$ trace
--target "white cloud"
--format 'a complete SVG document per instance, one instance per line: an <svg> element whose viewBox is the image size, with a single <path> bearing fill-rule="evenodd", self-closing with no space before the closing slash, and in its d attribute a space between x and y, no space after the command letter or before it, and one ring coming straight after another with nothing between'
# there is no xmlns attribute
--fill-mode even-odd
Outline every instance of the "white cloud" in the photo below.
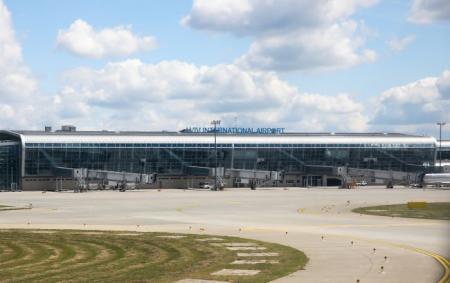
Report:
<svg viewBox="0 0 450 283"><path fill-rule="evenodd" d="M440 96L444 99L450 100L450 70L445 70L447 71L444 71L441 77L437 80L436 85L440 94Z"/></svg>
<svg viewBox="0 0 450 283"><path fill-rule="evenodd" d="M27 66L23 62L21 47L16 38L11 19L11 14L8 9L4 4L2 0L0 0L0 128L9 129L22 126L27 127L39 114L34 116L32 112L28 112L33 109L31 103L38 104L40 99L34 97L37 91L38 85L36 80Z"/></svg>
<svg viewBox="0 0 450 283"><path fill-rule="evenodd" d="M450 79L450 71L445 71L440 78L434 77L425 78L402 86L392 88L385 91L378 97L375 115L371 123L377 125L387 126L394 128L400 125L415 126L432 125L439 121L450 121L450 97L449 93Z"/></svg>
<svg viewBox="0 0 450 283"><path fill-rule="evenodd" d="M420 24L428 24L439 21L450 21L450 1L446 0L413 0L409 18L410 21Z"/></svg>
<svg viewBox="0 0 450 283"><path fill-rule="evenodd" d="M59 30L56 42L58 47L80 56L84 56L94 58L99 58L121 56L126 56L139 51L147 51L156 47L156 41L154 37L148 36L140 37L132 33L131 26L119 26L111 28L106 28L98 31L82 19L78 19L72 23L68 29L64 30Z"/></svg>
<svg viewBox="0 0 450 283"><path fill-rule="evenodd" d="M182 23L197 29L216 31L226 31L239 35L261 33L268 33L285 29L292 29L300 27L317 26L332 24L339 20L345 19L349 16L354 13L357 8L371 5L378 1L370 0L281 0L277 1L267 0L194 0L190 14L182 18Z"/></svg>
<svg viewBox="0 0 450 283"><path fill-rule="evenodd" d="M273 73L246 70L233 65L198 66L178 61L166 61L155 64L146 64L138 60L127 60L108 64L104 68L96 70L83 68L70 71L65 74L65 86L55 98L58 105L58 117L62 117L64 122L78 124L89 124L93 128L134 129L179 129L191 125L207 125L211 119L219 118L232 124L233 116L251 125L271 125L284 126L292 130L365 130L367 119L363 114L363 107L347 94L341 94L335 97L327 97L322 95L302 93ZM308 111L299 111L299 109L308 109Z"/></svg>
<svg viewBox="0 0 450 283"><path fill-rule="evenodd" d="M11 15L9 11L2 1L0 0L0 91L1 103L12 102L31 95L37 89L37 83L26 66L23 62L21 47L16 38L14 30L12 26Z"/></svg>
<svg viewBox="0 0 450 283"><path fill-rule="evenodd" d="M363 30L366 29L364 23L358 23L349 17L359 8L371 6L378 1L372 0L282 0L278 1L264 0L195 0L190 13L181 20L183 24L196 29L220 32L227 32L240 36L252 36L254 40L250 47L249 51L238 60L241 65L249 68L277 70L308 70L345 68L361 63L373 61L376 57L376 53L372 50L363 47L366 35Z"/></svg>
<svg viewBox="0 0 450 283"><path fill-rule="evenodd" d="M234 125L234 117L238 117L239 125L252 126L275 126L284 127L291 131L335 131L348 132L385 131L436 134L433 130L436 121L450 121L450 71L444 71L440 77L429 77L401 86L388 89L375 98L371 109L350 94L342 93L332 96L302 92L281 79L274 72L258 71L251 71L232 64L228 65L200 66L179 61L166 61L155 64L147 64L137 60L127 60L122 62L110 63L100 69L76 69L65 74L65 85L55 98L52 107L55 119L60 123L68 123L78 125L85 129L109 129L138 130L147 129L158 130L162 129L171 130L181 129L191 125L208 125L210 120L219 118L228 126ZM369 115L373 107L374 115Z"/></svg>
<svg viewBox="0 0 450 283"><path fill-rule="evenodd" d="M376 58L376 54L373 50L361 48L364 40L360 37L354 36L358 25L352 21L348 21L343 23L337 24L323 28L307 29L308 30L300 29L292 32L265 36L252 43L248 52L236 61L248 68L288 71L291 70L322 70L344 68L352 66L360 63L373 62Z"/></svg>
<svg viewBox="0 0 450 283"><path fill-rule="evenodd" d="M314 132L321 131L363 132L368 130L367 124L368 118L365 114L364 106L353 99L350 95L343 93L333 96L326 96L318 94L312 94L306 93L295 96L289 104L285 105L286 109L282 111L284 120L297 125L301 130Z"/></svg>
<svg viewBox="0 0 450 283"><path fill-rule="evenodd" d="M403 50L409 45L414 42L416 38L415 37L414 35L410 35L400 38L393 38L387 42L390 49L394 51L399 52Z"/></svg>

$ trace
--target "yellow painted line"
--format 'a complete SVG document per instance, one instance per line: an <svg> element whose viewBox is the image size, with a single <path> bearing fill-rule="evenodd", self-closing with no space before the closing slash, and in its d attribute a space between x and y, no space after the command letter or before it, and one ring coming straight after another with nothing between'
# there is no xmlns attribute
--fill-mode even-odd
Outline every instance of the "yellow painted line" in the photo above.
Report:
<svg viewBox="0 0 450 283"><path fill-rule="evenodd" d="M367 241L375 242L396 247L401 248L419 253L429 256L433 258L442 266L444 270L444 274L438 282L439 283L446 283L450 282L450 264L449 260L442 256L438 254L429 251L414 247L403 244L393 243L388 241L380 240L375 240L364 238L359 238L359 239Z"/></svg>
<svg viewBox="0 0 450 283"><path fill-rule="evenodd" d="M444 273L442 277L437 283L450 283L450 264L449 260L442 256L438 254L429 251L414 247L403 244L395 243L383 240L354 237L354 239L358 239L364 241L377 243L391 246L405 249L411 251L423 254L431 257L437 261L444 269ZM272 228L246 227L243 227L241 231L254 232L258 231L263 232L276 232L287 231L290 229ZM321 227L320 225L316 227ZM337 236L342 236L341 234ZM348 237L347 235L343 237Z"/></svg>
<svg viewBox="0 0 450 283"><path fill-rule="evenodd" d="M441 283L445 283L449 281L450 277L450 272L449 261L444 257L440 255L424 250L416 248L412 248L417 252L422 253L424 254L432 257L442 265L444 269L444 273L442 277L438 282Z"/></svg>
<svg viewBox="0 0 450 283"><path fill-rule="evenodd" d="M383 227L392 227L413 226L432 226L439 225L439 223L394 223L390 224L330 224L316 225L312 225L309 227L332 228L343 228L362 227L378 227L376 228Z"/></svg>
<svg viewBox="0 0 450 283"><path fill-rule="evenodd" d="M192 205L187 205L183 207L179 207L175 209L178 212L182 212L186 210L187 209L191 209L200 207L200 205L196 204L190 204Z"/></svg>
<svg viewBox="0 0 450 283"><path fill-rule="evenodd" d="M396 246L418 252L429 256L433 258L441 264L444 269L444 273L442 277L438 282L439 283L447 283L450 278L450 272L449 261L444 257L438 254L432 252L417 248L412 247L405 245L400 244L396 244Z"/></svg>

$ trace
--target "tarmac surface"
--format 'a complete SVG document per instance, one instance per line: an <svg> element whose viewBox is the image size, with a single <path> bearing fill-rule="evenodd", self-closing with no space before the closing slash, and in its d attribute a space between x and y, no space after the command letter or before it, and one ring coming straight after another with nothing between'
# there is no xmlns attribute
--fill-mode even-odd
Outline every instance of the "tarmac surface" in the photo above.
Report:
<svg viewBox="0 0 450 283"><path fill-rule="evenodd" d="M352 190L321 188L266 188L253 191L246 189L230 189L223 191L184 190L116 191L99 191L83 193L63 192L0 192L0 204L24 207L31 205L32 209L0 212L0 228L65 229L143 231L159 231L236 236L289 245L305 252L310 260L305 268L275 282L369 282L439 282L446 270L440 261L450 258L450 221L400 218L352 214L351 209L363 206L402 203L409 201L450 202L450 190L418 189L386 189L365 187Z"/></svg>

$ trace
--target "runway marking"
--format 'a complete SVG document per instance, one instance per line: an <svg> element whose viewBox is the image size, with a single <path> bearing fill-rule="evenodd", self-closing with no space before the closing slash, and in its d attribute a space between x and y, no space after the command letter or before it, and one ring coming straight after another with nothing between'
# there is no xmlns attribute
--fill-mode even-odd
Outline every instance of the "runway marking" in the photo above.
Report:
<svg viewBox="0 0 450 283"><path fill-rule="evenodd" d="M450 264L449 260L445 258L445 257L435 253L422 249L407 245L403 244L389 242L389 241L373 239L361 238L356 237L356 239L358 239L373 242L392 246L412 251L423 254L429 256L433 258L443 267L444 271L444 273L442 277L438 282L439 283L447 283L450 278Z"/></svg>
<svg viewBox="0 0 450 283"><path fill-rule="evenodd" d="M422 249L407 245L403 244L395 243L383 240L376 239L372 239L356 237L351 237L354 239L377 243L405 249L411 251L423 254L431 257L437 261L444 269L444 273L442 277L437 283L448 283L450 278L450 263L448 259L438 254ZM241 230L249 232L254 231L276 232L285 231L284 229L268 228L249 227L245 227ZM348 226L352 227L353 226L357 227L358 225L340 225L343 226ZM411 226L415 224L406 224L406 223L402 225ZM400 224L393 225L389 224L384 226L395 226ZM343 236L347 238L351 236L337 235L341 237ZM434 223L424 223L420 225L426 224L430 225ZM383 225L379 224L375 227L383 226ZM335 225L335 227L340 227L339 225ZM317 227L324 227L322 226L314 226ZM364 225L359 225L360 226Z"/></svg>
<svg viewBox="0 0 450 283"><path fill-rule="evenodd" d="M439 283L445 283L449 281L450 279L450 265L449 260L448 260L444 257L438 254L433 253L428 251L416 248L414 249L418 252L420 252L426 254L432 257L439 262L443 266L444 270L444 274Z"/></svg>

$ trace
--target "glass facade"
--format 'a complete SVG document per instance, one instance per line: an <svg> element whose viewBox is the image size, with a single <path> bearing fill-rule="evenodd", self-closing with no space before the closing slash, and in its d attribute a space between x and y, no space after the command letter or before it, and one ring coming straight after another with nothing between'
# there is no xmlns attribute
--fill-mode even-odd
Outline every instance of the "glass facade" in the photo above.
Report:
<svg viewBox="0 0 450 283"><path fill-rule="evenodd" d="M437 158L439 159L440 158L443 160L450 160L450 148L445 148L443 146L441 150L438 150Z"/></svg>
<svg viewBox="0 0 450 283"><path fill-rule="evenodd" d="M415 172L423 171L434 164L435 152L435 144L425 144L223 144L217 144L218 152L218 166L228 168L278 171L314 174L321 174L320 168L331 166L344 166L360 168ZM214 167L215 162L214 153L214 144L134 144L130 143L118 144L96 143L27 143L25 153L25 176L50 176L56 167L83 168L116 171L155 173L171 175L181 175L186 174L191 166L206 167ZM141 163L142 158L146 160L145 165Z"/></svg>
<svg viewBox="0 0 450 283"><path fill-rule="evenodd" d="M14 189L19 185L20 175L20 159L21 147L19 143L15 142L0 142L0 189L4 190L13 188Z"/></svg>

